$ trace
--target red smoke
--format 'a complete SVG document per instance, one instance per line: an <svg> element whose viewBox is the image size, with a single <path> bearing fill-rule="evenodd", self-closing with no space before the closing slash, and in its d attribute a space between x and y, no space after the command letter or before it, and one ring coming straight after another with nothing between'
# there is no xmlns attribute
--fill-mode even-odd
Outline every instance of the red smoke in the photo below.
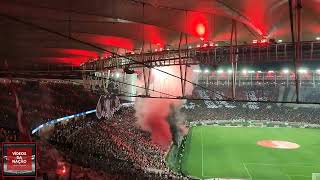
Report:
<svg viewBox="0 0 320 180"><path fill-rule="evenodd" d="M171 103L169 99L169 101L165 99L137 99L136 102L135 106L136 110L136 115L138 118L138 124L142 130L147 131L151 133L151 137L153 142L158 144L165 148L169 146L170 145L171 137L170 127L167 121L166 121L168 113L169 113L169 106Z"/></svg>
<svg viewBox="0 0 320 180"><path fill-rule="evenodd" d="M135 107L138 126L143 130L151 133L151 137L153 142L160 145L164 148L166 148L171 144L172 137L169 124L167 120L168 115L170 111L170 105L173 104L176 106L182 106L182 100L169 99L151 98L137 98L135 103ZM181 96L181 83L180 79L171 76L156 70L152 70L149 89L155 90L176 96ZM180 71L179 66L167 66L165 67L158 67L156 68L175 75L180 77ZM186 82L186 94L190 94L193 88L192 84ZM188 68L187 76L186 80L192 81L192 69ZM165 95L155 92L150 91L150 95L158 97L160 96L164 97ZM143 86L143 73L138 83L139 86ZM186 132L186 130L181 127L181 131ZM144 95L144 90L139 93Z"/></svg>

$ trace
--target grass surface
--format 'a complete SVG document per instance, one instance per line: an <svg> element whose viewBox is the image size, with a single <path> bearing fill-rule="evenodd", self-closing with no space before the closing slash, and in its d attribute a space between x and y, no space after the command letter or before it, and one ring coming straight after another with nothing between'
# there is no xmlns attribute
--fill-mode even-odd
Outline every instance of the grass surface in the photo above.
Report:
<svg viewBox="0 0 320 180"><path fill-rule="evenodd" d="M205 126L192 127L186 142L186 148L182 157L181 166L181 171L185 174L201 178L240 178L258 180L311 180L312 173L320 173L320 129L280 128L236 128ZM283 149L276 149L261 147L255 144L260 140L281 140L293 142L299 144L300 148L291 150Z"/></svg>

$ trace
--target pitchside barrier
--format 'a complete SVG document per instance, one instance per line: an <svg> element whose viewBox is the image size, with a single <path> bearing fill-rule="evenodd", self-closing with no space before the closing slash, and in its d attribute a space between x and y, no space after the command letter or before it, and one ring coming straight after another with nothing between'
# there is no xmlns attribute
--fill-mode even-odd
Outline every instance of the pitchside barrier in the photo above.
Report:
<svg viewBox="0 0 320 180"><path fill-rule="evenodd" d="M253 127L276 128L284 127L293 128L320 128L320 125L316 124L311 124L304 122L291 122L277 121L255 120L249 120L240 119L236 120L201 120L189 122L189 125L190 129L188 134L182 138L182 141L180 146L179 146L172 144L172 145L168 153L167 152L166 161L167 167L168 167L172 170L183 175L185 175L186 174L182 171L181 164L181 160L184 153L190 148L188 147L190 144L187 140L192 133L192 128L190 127L201 126L211 126L234 127ZM199 179L201 178L188 176L189 177L193 179ZM313 176L317 176L320 174L316 174ZM215 178L215 180L220 180L216 178Z"/></svg>

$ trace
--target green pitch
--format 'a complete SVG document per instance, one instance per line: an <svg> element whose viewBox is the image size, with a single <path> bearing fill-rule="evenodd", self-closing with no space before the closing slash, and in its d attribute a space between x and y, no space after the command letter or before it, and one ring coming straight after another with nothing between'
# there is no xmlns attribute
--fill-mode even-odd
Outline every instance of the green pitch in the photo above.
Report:
<svg viewBox="0 0 320 180"><path fill-rule="evenodd" d="M228 178L241 179L264 180L312 180L312 173L320 173L320 129L279 128L236 128L205 126L198 127L193 127L189 132L185 145L185 149L181 161L181 171L185 174L205 179L214 178ZM295 149L275 149L258 146L256 142L260 140L280 140L293 142L299 144L301 148Z"/></svg>

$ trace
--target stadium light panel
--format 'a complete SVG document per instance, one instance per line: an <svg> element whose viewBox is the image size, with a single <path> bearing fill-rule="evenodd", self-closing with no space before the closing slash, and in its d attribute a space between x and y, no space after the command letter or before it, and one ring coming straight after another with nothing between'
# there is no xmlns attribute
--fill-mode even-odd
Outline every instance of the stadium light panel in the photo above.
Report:
<svg viewBox="0 0 320 180"><path fill-rule="evenodd" d="M307 72L307 70L305 69L299 69L298 72L302 74L308 73Z"/></svg>
<svg viewBox="0 0 320 180"><path fill-rule="evenodd" d="M252 42L253 44L257 44L258 42L258 40L253 40Z"/></svg>
<svg viewBox="0 0 320 180"><path fill-rule="evenodd" d="M262 71L257 71L258 73L262 73Z"/></svg>
<svg viewBox="0 0 320 180"><path fill-rule="evenodd" d="M273 70L269 70L268 73L274 73L274 71Z"/></svg>
<svg viewBox="0 0 320 180"><path fill-rule="evenodd" d="M320 69L315 70L318 72L316 73L320 73Z"/></svg>
<svg viewBox="0 0 320 180"><path fill-rule="evenodd" d="M268 40L267 39L263 39L259 42L263 43L267 43Z"/></svg>
<svg viewBox="0 0 320 180"><path fill-rule="evenodd" d="M280 39L279 38L278 43L282 43L284 41Z"/></svg>
<svg viewBox="0 0 320 180"><path fill-rule="evenodd" d="M193 72L200 73L202 71L198 69L195 70L193 70Z"/></svg>
<svg viewBox="0 0 320 180"><path fill-rule="evenodd" d="M316 37L316 40L320 41L320 37Z"/></svg>
<svg viewBox="0 0 320 180"><path fill-rule="evenodd" d="M196 25L196 32L200 37L201 35L201 38L205 35L206 29L205 25L201 23L200 23Z"/></svg>
<svg viewBox="0 0 320 180"><path fill-rule="evenodd" d="M222 74L224 71L221 69L217 71L218 74Z"/></svg>
<svg viewBox="0 0 320 180"><path fill-rule="evenodd" d="M228 72L230 74L232 74L232 69L229 69Z"/></svg>
<svg viewBox="0 0 320 180"><path fill-rule="evenodd" d="M205 72L203 73L209 73L209 70L207 69L203 71Z"/></svg>
<svg viewBox="0 0 320 180"><path fill-rule="evenodd" d="M215 46L220 46L217 44L215 44Z"/></svg>
<svg viewBox="0 0 320 180"><path fill-rule="evenodd" d="M247 74L249 72L245 69L243 70L242 71L243 74Z"/></svg>
<svg viewBox="0 0 320 180"><path fill-rule="evenodd" d="M250 74L252 74L256 72L252 70L251 70L247 72Z"/></svg>
<svg viewBox="0 0 320 180"><path fill-rule="evenodd" d="M284 69L283 72L283 73L288 74L289 72L289 70L288 69Z"/></svg>
<svg viewBox="0 0 320 180"><path fill-rule="evenodd" d="M198 43L197 48L200 48L200 45Z"/></svg>
<svg viewBox="0 0 320 180"><path fill-rule="evenodd" d="M191 46L187 47L190 49L193 47Z"/></svg>

